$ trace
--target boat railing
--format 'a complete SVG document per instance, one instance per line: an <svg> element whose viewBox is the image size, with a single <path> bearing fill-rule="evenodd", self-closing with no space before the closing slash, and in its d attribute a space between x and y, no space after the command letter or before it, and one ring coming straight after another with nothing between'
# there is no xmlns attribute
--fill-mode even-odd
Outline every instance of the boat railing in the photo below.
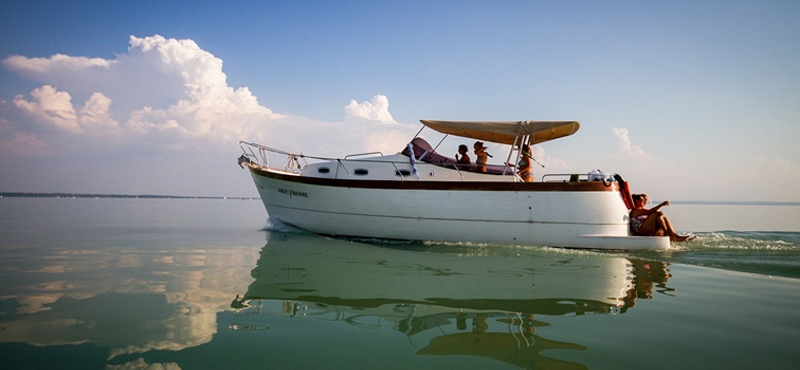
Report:
<svg viewBox="0 0 800 370"><path fill-rule="evenodd" d="M350 170L343 161L353 162L374 163L374 160L352 158L371 155L385 156L379 151L367 153L354 154L341 158L319 157L305 155L301 153L292 153L255 143L240 141L240 147L243 153L239 163L249 162L257 166L268 168L276 168L271 166L270 158L270 154L274 154L279 156L288 160L284 170L295 173L300 173L304 167L308 165L308 160L333 162L337 163L334 173L334 178L338 178L342 177L351 178L358 169ZM401 179L413 177L418 175L409 172L407 176L403 173L408 170L404 167L410 163L405 161L400 162L396 161L383 161L383 163L390 163L393 167L395 171ZM403 164L403 168L397 166Z"/></svg>
<svg viewBox="0 0 800 370"><path fill-rule="evenodd" d="M613 181L613 178L602 178L591 176L595 174L585 174L587 173L579 174L574 173L570 174L546 174L542 176L542 182L576 182L599 181L603 181L608 182ZM590 177L595 177L591 179Z"/></svg>
<svg viewBox="0 0 800 370"><path fill-rule="evenodd" d="M357 154L353 154L345 156L344 159L349 159L353 157L363 156L372 155L378 155L383 156L382 152L378 151L373 152L363 153Z"/></svg>
<svg viewBox="0 0 800 370"><path fill-rule="evenodd" d="M239 145L243 153L239 160L240 167L244 163L250 163L261 167L270 168L270 152L278 155L287 157L289 161L286 166L285 170L292 172L299 173L303 167L299 161L306 157L303 155L284 151L259 144L242 141L240 141Z"/></svg>
<svg viewBox="0 0 800 370"><path fill-rule="evenodd" d="M343 163L342 159L336 159L337 166L336 170L334 174L334 178L339 179L339 171L340 167L344 172L346 174L347 178L351 178L352 174L347 168L347 166Z"/></svg>
<svg viewBox="0 0 800 370"><path fill-rule="evenodd" d="M398 163L405 165L408 165L408 162L386 161L381 163L387 163L391 164L394 169L396 175L400 177L401 180L405 180L407 178L415 178L419 179L419 175L414 169L413 171L408 169L403 166L403 168L397 167ZM336 159L337 165L337 169L334 175L334 178L339 179L339 167L345 172L347 179L352 178L353 173L347 169L342 159ZM345 159L351 162L358 162L358 160L346 159L349 157L345 157ZM372 154L379 154L379 152L375 152L377 153ZM374 162L373 160L368 162ZM358 171L357 169L353 171Z"/></svg>
<svg viewBox="0 0 800 370"><path fill-rule="evenodd" d="M319 157L306 155L301 153L293 153L255 143L240 141L239 145L243 153L239 160L240 166L247 162L251 166L276 169L281 165L279 161L277 166L273 165L275 155L287 161L283 168L284 171L298 174L311 162L335 162L334 178L352 178L359 167L351 168L346 165L345 160L350 164L362 162L367 163L375 163L375 159L360 159L355 157L374 155L385 156L380 152L354 154L341 158ZM463 182L465 177L464 172L469 172L473 165L450 163L441 163L437 164L420 161L403 161L381 160L381 163L387 163L392 165L396 173L402 179L419 177L415 166L424 163L455 170ZM408 165L413 168L407 175ZM516 175L517 181L523 181Z"/></svg>

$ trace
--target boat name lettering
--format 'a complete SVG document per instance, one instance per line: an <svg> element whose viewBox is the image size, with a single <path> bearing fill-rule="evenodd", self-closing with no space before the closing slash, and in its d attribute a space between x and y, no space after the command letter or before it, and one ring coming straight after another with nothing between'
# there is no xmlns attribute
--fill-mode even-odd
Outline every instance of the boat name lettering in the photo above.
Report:
<svg viewBox="0 0 800 370"><path fill-rule="evenodd" d="M306 192L302 192L296 191L289 189L277 189L278 192L284 194L291 196L289 197L298 196L308 198L308 193Z"/></svg>

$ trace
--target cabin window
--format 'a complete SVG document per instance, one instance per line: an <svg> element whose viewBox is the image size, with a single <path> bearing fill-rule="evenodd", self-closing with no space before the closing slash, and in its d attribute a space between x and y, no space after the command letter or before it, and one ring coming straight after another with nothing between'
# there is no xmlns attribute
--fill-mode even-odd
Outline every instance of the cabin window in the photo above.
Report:
<svg viewBox="0 0 800 370"><path fill-rule="evenodd" d="M407 177L411 175L411 171L405 169L401 169L396 171L396 176L401 177Z"/></svg>
<svg viewBox="0 0 800 370"><path fill-rule="evenodd" d="M368 175L369 173L370 172L366 169L355 169L353 173L356 175L361 176Z"/></svg>
<svg viewBox="0 0 800 370"><path fill-rule="evenodd" d="M330 168L326 167L321 167L318 169L318 173L325 174L329 173L330 172Z"/></svg>

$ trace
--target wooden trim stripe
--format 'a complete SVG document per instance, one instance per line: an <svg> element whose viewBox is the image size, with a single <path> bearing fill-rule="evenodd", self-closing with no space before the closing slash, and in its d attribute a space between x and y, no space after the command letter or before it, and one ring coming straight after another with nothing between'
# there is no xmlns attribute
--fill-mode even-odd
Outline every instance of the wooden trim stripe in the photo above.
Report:
<svg viewBox="0 0 800 370"><path fill-rule="evenodd" d="M394 190L438 190L461 191L510 191L533 192L590 192L619 191L618 183L614 182L593 181L573 182L534 182L530 183L518 182L488 182L466 181L421 181L413 179L409 180L397 180L391 181L379 180L332 179L313 177L307 177L266 170L258 167L249 167L253 175L295 183L333 187Z"/></svg>

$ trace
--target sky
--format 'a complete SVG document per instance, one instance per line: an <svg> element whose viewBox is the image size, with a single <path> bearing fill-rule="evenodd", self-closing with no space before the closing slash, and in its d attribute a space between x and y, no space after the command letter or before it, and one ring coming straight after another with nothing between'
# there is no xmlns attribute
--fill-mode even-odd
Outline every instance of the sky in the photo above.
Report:
<svg viewBox="0 0 800 370"><path fill-rule="evenodd" d="M536 178L546 173L586 173L596 169L622 175L636 192L647 192L651 199L722 201L800 201L800 2L796 1L336 1L238 1L233 4L204 1L9 1L0 15L0 191L211 196L258 196L249 174L236 164L240 139L309 155L336 157L372 151L395 154L418 132L420 119L461 120L577 120L582 128L573 136L537 145L533 150L544 168L535 168ZM489 143L490 154L506 149Z"/></svg>

